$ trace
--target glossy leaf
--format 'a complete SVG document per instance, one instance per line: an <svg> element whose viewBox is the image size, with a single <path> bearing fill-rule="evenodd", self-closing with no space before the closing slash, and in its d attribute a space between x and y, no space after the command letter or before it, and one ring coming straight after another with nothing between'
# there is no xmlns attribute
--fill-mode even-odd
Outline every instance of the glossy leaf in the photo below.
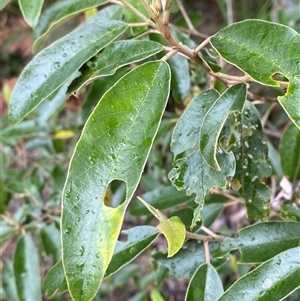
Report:
<svg viewBox="0 0 300 301"><path fill-rule="evenodd" d="M44 1L44 0L31 1L29 0L19 0L19 6L23 16L28 25L33 28L35 27L39 19L39 18Z"/></svg>
<svg viewBox="0 0 300 301"><path fill-rule="evenodd" d="M234 64L251 76L255 80L263 84L273 86L279 86L278 82L271 77L279 73L285 76L289 81L289 86L285 95L278 97L278 100L293 122L300 128L300 108L299 104L300 86L300 59L299 55L300 43L300 35L293 29L283 25L268 22L260 20L248 20L236 23L222 29L214 36L210 40L213 46L220 54L224 59Z"/></svg>
<svg viewBox="0 0 300 301"><path fill-rule="evenodd" d="M173 256L179 251L183 244L185 240L185 232L186 234L185 226L182 222L179 217L175 216L172 217L168 219L162 220L156 228L164 235L167 240L168 244L168 257L172 257Z"/></svg>
<svg viewBox="0 0 300 301"><path fill-rule="evenodd" d="M122 223L126 208L138 184L147 158L161 119L169 94L170 69L165 62L149 62L133 70L120 79L111 89L107 91L94 110L86 124L71 161L63 195L62 231L63 253L63 263L70 292L75 300L91 300L96 293L113 254ZM115 179L125 182L127 187L125 202L115 208L108 207L104 203L106 188Z"/></svg>
<svg viewBox="0 0 300 301"><path fill-rule="evenodd" d="M47 297L51 298L52 297L57 293L62 293L66 291L68 289L65 276L64 273L62 262L60 259L55 265L51 267L51 268L47 273L44 279L43 284L43 289Z"/></svg>
<svg viewBox="0 0 300 301"><path fill-rule="evenodd" d="M281 165L284 173L288 178L290 182L300 179L300 131L294 124L290 124L285 130L281 139L280 142L279 148Z"/></svg>
<svg viewBox="0 0 300 301"><path fill-rule="evenodd" d="M184 191L179 191L173 186L164 186L155 189L146 193L142 195L142 198L155 208L161 210L169 208L177 205L191 200L191 197L187 197ZM130 207L130 214L136 216L141 216L150 214L148 210L142 203L135 200Z"/></svg>
<svg viewBox="0 0 300 301"><path fill-rule="evenodd" d="M237 111L242 112L246 98L246 94L247 90L245 84L237 84L227 89L213 104L205 115L200 131L200 150L201 154L208 165L213 168L220 171L221 169L217 161L216 156L218 146L218 142L221 131L228 116L231 111Z"/></svg>
<svg viewBox="0 0 300 301"><path fill-rule="evenodd" d="M85 62L110 43L126 30L127 26L125 23L118 21L103 21L102 15L103 11L88 20L71 33L57 41L36 55L30 63L26 66L13 90L10 103L10 121L17 122L21 120L39 104L66 82Z"/></svg>
<svg viewBox="0 0 300 301"><path fill-rule="evenodd" d="M158 234L154 227L148 226L140 226L129 229L122 231L122 234L129 236L125 242L118 241L115 248L113 256L104 276L107 277L119 270L122 267L130 262L135 258L143 251L157 238Z"/></svg>
<svg viewBox="0 0 300 301"><path fill-rule="evenodd" d="M300 287L300 247L296 247L281 253L262 264L251 272L240 278L217 300L220 301L241 301L239 300L248 301L256 300L261 301L278 300L282 300L296 289Z"/></svg>
<svg viewBox="0 0 300 301"><path fill-rule="evenodd" d="M38 253L36 248L30 236L26 234L26 236L21 237L17 245L14 257L13 265L14 269L15 278L18 294L20 301L34 300L38 301L42 300L41 291L41 282L39 268L39 264Z"/></svg>
<svg viewBox="0 0 300 301"><path fill-rule="evenodd" d="M215 256L219 257L229 253L230 251L239 249L241 253L240 263L261 263L286 250L295 247L299 245L300 229L300 222L266 222L264 223L260 223L243 228L238 232L239 236L238 238L226 238L224 242L222 242L219 249L215 252Z"/></svg>
<svg viewBox="0 0 300 301"><path fill-rule="evenodd" d="M209 300L214 301L218 299L224 292L222 283L217 272L214 267L210 264L202 264L197 270L193 276L190 282L186 292L185 301L204 301Z"/></svg>
<svg viewBox="0 0 300 301"><path fill-rule="evenodd" d="M7 259L4 263L2 273L2 282L3 288L6 294L8 299L6 300L11 301L20 301L18 294L15 278L14 270L12 261L8 260Z"/></svg>
<svg viewBox="0 0 300 301"><path fill-rule="evenodd" d="M169 259L166 254L161 253L157 253L154 255L155 263L160 267L165 267L169 269L169 275L174 278L178 279L179 278L188 279L192 277L196 270L199 266L205 263L205 251L202 243L199 243L195 241L188 241L179 252ZM210 248L210 252L212 252L218 247L218 243L212 242L209 244Z"/></svg>
<svg viewBox="0 0 300 301"><path fill-rule="evenodd" d="M153 55L163 50L163 45L156 42L150 41L125 40L123 41L118 41L111 44L102 51L101 55L97 56L88 62L82 67L80 71L82 75L77 79L73 82L69 89L69 93L77 90L77 95L82 88L96 79L102 76L108 76L114 74L116 70L126 65L134 63L140 61Z"/></svg>
<svg viewBox="0 0 300 301"><path fill-rule="evenodd" d="M233 176L235 169L235 162L233 154L224 152L220 150L217 154L217 159L222 171L218 171L210 167L203 159L199 151L200 139L199 132L206 114L220 95L214 90L209 90L199 94L194 98L180 118L177 123L174 130L171 143L171 149L174 154L175 158L180 154L185 154L182 158L175 160L175 167L169 172L169 177L173 185L179 190L185 189L187 195L191 195L192 193L196 193L196 197L195 202L199 204L194 213L192 228L200 218L200 213L203 208L204 203L204 199L208 189L215 186L224 187L227 185L226 176Z"/></svg>
<svg viewBox="0 0 300 301"><path fill-rule="evenodd" d="M233 178L233 182L237 182L240 187L238 190L239 194L245 199L248 215L250 219L265 219L269 214L269 207L268 202L270 199L270 188L261 182L261 178L271 176L271 167L267 158L268 154L268 150L267 141L261 127L261 123L259 114L254 106L250 102L246 102L245 108L242 114L235 114L234 124L234 128L239 135L235 143L231 148L235 155L236 159L236 172Z"/></svg>
<svg viewBox="0 0 300 301"><path fill-rule="evenodd" d="M64 1L59 1L50 6L46 11L42 13L41 17L33 33L33 51L36 52L40 49L45 39L49 32L60 25L71 17L76 15L84 11L96 6L102 5L108 2L107 0L88 0L84 1L78 0L62 0Z"/></svg>

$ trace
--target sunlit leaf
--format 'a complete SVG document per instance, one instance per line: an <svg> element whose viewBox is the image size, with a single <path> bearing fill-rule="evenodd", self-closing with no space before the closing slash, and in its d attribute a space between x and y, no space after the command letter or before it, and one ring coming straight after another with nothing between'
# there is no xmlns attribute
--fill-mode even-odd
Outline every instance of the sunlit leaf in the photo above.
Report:
<svg viewBox="0 0 300 301"><path fill-rule="evenodd" d="M217 301L241 301L239 300L250 301L256 300L260 301L282 300L296 289L300 287L300 247L296 247L283 252L263 263L258 267L237 280Z"/></svg>
<svg viewBox="0 0 300 301"><path fill-rule="evenodd" d="M139 227L134 227L128 230L123 230L121 234L129 236L125 242L118 241L115 248L113 256L104 276L107 277L119 270L122 267L130 262L135 258L151 244L156 238L158 234L154 227L148 226L137 226Z"/></svg>
<svg viewBox="0 0 300 301"><path fill-rule="evenodd" d="M30 26L33 28L35 27L39 19L39 18L44 1L45 0L37 0L33 1L29 0L19 0L19 3L20 9L25 20L28 24Z"/></svg>
<svg viewBox="0 0 300 301"><path fill-rule="evenodd" d="M202 264L197 270L193 276L190 282L186 292L185 301L196 301L217 300L224 292L221 280L217 272L214 267L210 264Z"/></svg>
<svg viewBox="0 0 300 301"><path fill-rule="evenodd" d="M188 106L178 121L175 127L172 138L171 149L175 156L175 166L169 173L169 177L173 185L179 190L186 190L187 195L196 194L195 202L199 204L195 211L192 226L193 227L199 219L201 210L203 209L204 199L208 189L215 186L224 187L227 185L226 176L233 176L235 169L235 160L233 154L224 152L220 148L216 155L221 171L218 171L210 167L203 159L199 151L200 139L199 133L205 116L215 101L218 99L219 95L215 90L208 90L197 95ZM180 159L176 159L179 154L184 154Z"/></svg>
<svg viewBox="0 0 300 301"><path fill-rule="evenodd" d="M21 120L39 104L66 82L85 62L110 43L126 30L127 26L125 23L118 21L103 21L102 12L101 12L89 19L74 31L56 42L36 55L30 63L24 69L12 93L10 105L10 121L17 122Z"/></svg>
<svg viewBox="0 0 300 301"><path fill-rule="evenodd" d="M185 232L186 234L185 226L182 222L179 217L175 216L172 217L164 220L160 222L158 226L156 228L164 235L167 240L168 244L168 257L172 257L173 256L179 251L183 244L185 239Z"/></svg>
<svg viewBox="0 0 300 301"><path fill-rule="evenodd" d="M290 182L300 179L300 130L294 124L290 124L285 130L281 139L280 142L279 148L281 165L284 173L288 178Z"/></svg>
<svg viewBox="0 0 300 301"><path fill-rule="evenodd" d="M299 54L300 44L300 35L293 29L283 25L259 20L248 20L236 23L222 29L214 36L210 40L213 46L220 54L224 59L234 64L251 76L255 80L263 84L273 86L280 86L272 76L279 73L285 76L289 81L287 92L284 96L278 97L278 100L293 122L300 128L300 108L299 104L300 86L300 58Z"/></svg>
<svg viewBox="0 0 300 301"><path fill-rule="evenodd" d="M122 223L126 208L138 184L147 158L156 133L169 95L170 73L168 65L164 62L151 62L140 66L125 75L105 94L98 104L85 125L82 135L76 147L70 166L63 196L63 207L62 222L63 262L70 292L75 300L91 300L98 290L101 281L112 257ZM116 208L112 208L105 205L104 200L107 186L115 179L125 182L127 187L125 202Z"/></svg>
<svg viewBox="0 0 300 301"><path fill-rule="evenodd" d="M245 84L237 84L227 89L213 104L205 115L202 124L200 131L200 150L201 154L208 165L213 168L220 171L221 169L217 161L216 156L218 146L218 142L221 131L228 116L231 111L238 111L241 113L243 109L246 97L246 93L247 89Z"/></svg>
<svg viewBox="0 0 300 301"><path fill-rule="evenodd" d="M215 252L215 256L219 257L228 254L230 251L239 249L241 253L240 263L261 263L282 252L288 249L295 247L299 245L300 229L300 222L266 222L264 223L260 223L243 228L238 232L239 236L238 238L226 238L224 242L222 242L219 249Z"/></svg>
<svg viewBox="0 0 300 301"><path fill-rule="evenodd" d="M83 1L79 0L65 0L56 2L51 6L44 12L43 12L39 21L33 33L33 51L35 52L39 50L43 43L45 39L47 34L52 30L60 25L64 22L71 17L76 15L83 11L87 10L94 7L104 4L108 2L107 0L87 0Z"/></svg>
<svg viewBox="0 0 300 301"><path fill-rule="evenodd" d="M269 214L269 209L268 202L270 199L270 188L261 182L261 178L271 176L271 167L267 158L268 152L267 140L262 130L259 114L255 108L250 102L246 102L245 108L242 114L235 113L234 118L234 123L233 127L238 134L237 140L231 149L234 153L236 158L236 172L233 178L233 181L237 181L240 185L238 192L245 200L249 218L254 219L261 219L266 218Z"/></svg>

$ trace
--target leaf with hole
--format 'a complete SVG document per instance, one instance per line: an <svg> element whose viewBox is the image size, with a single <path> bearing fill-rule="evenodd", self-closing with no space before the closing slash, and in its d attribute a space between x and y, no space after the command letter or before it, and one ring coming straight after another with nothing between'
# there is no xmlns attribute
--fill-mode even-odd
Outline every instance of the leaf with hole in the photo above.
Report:
<svg viewBox="0 0 300 301"><path fill-rule="evenodd" d="M63 263L70 292L75 300L91 300L96 293L107 269L112 257L127 206L138 184L161 119L169 95L170 71L167 63L155 61L144 64L128 73L106 92L87 121L72 158L63 194L62 235ZM126 200L116 208L109 207L105 203L106 189L110 183L117 179L126 183Z"/></svg>
<svg viewBox="0 0 300 301"><path fill-rule="evenodd" d="M248 74L255 80L263 84L276 87L280 87L274 76L278 73L286 77L289 81L287 92L284 96L277 97L280 103L293 122L300 128L300 108L299 104L300 86L300 57L299 53L300 45L300 35L293 29L283 25L260 20L248 20L235 23L224 28L211 38L211 45L218 51L222 58L235 65Z"/></svg>
<svg viewBox="0 0 300 301"><path fill-rule="evenodd" d="M233 178L233 183L239 183L238 193L245 199L248 215L250 219L265 219L269 214L269 207L268 203L270 199L270 188L261 181L263 177L267 177L271 175L271 167L268 158L268 147L266 138L262 130L260 118L259 114L256 109L251 103L247 101L244 110L242 114L236 113L233 116L233 123L232 130L236 132L237 136L235 143L232 145L231 149L234 153L236 160L236 172Z"/></svg>
<svg viewBox="0 0 300 301"><path fill-rule="evenodd" d="M103 11L101 11L85 22L75 30L54 43L36 55L30 63L26 66L18 80L12 93L10 104L10 120L15 123L20 121L38 105L67 81L84 63L98 52L109 44L125 31L127 27L125 23L118 21L103 20Z"/></svg>
<svg viewBox="0 0 300 301"><path fill-rule="evenodd" d="M213 168L219 171L221 170L216 158L216 154L218 149L218 142L221 131L228 116L230 112L235 111L242 112L246 98L246 94L247 90L245 84L237 84L227 89L212 105L204 117L200 131L200 151L203 158L208 165Z"/></svg>
<svg viewBox="0 0 300 301"><path fill-rule="evenodd" d="M171 149L175 157L174 168L169 172L169 177L173 185L179 190L186 190L187 195L196 194L195 202L199 205L194 212L194 218L192 224L192 228L200 218L200 213L204 205L204 199L208 189L215 186L224 187L227 185L226 176L233 176L235 169L235 160L233 154L219 150L216 155L218 161L222 171L218 171L210 167L203 159L199 151L200 139L199 133L205 116L214 103L219 97L218 91L212 90L208 90L197 95L188 106L178 121L174 129L171 144ZM177 157L180 153L182 155L178 160Z"/></svg>

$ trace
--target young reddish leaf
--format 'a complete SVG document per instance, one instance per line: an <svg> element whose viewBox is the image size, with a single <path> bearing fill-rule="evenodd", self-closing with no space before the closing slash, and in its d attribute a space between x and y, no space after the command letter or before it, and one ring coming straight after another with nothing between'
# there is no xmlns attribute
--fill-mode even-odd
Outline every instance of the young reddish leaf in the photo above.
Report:
<svg viewBox="0 0 300 301"><path fill-rule="evenodd" d="M108 91L104 95L87 121L71 161L63 195L62 234L63 263L70 292L75 301L84 301L91 300L97 292L106 270L112 257L127 206L138 184L161 119L169 95L170 79L170 71L167 63L158 61L147 63L138 67L125 75ZM116 208L108 207L105 203L106 188L115 178L126 183L127 188L125 201Z"/></svg>

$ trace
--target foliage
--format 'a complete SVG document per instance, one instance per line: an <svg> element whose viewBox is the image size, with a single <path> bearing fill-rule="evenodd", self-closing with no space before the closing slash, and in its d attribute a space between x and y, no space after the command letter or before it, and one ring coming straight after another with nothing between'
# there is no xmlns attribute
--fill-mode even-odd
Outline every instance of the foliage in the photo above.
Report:
<svg viewBox="0 0 300 301"><path fill-rule="evenodd" d="M157 0L78 1L70 0L51 2L19 0L19 6L24 19L33 29L33 50L37 53L23 70L11 94L8 115L3 117L1 141L1 244L5 260L3 264L1 297L10 301L69 300L123 300L121 295L116 296L115 288L123 288L126 300L168 300L166 282L183 280L185 300L295 300L299 297L300 279L300 105L300 36L297 30L297 16L284 18L287 10L271 6L271 14L263 5L255 18L232 23L228 15L228 24L210 36L196 29L202 18L188 11L189 1ZM83 23L56 40L54 33L79 15ZM74 94L84 103L74 112L68 106L74 99ZM217 1L222 14L232 13L232 9ZM13 5L4 0L0 6L5 12ZM269 20L276 12L281 24ZM300 2L294 1L293 8L300 10ZM155 216L155 226L149 225ZM48 7L41 12L44 3Z"/></svg>

